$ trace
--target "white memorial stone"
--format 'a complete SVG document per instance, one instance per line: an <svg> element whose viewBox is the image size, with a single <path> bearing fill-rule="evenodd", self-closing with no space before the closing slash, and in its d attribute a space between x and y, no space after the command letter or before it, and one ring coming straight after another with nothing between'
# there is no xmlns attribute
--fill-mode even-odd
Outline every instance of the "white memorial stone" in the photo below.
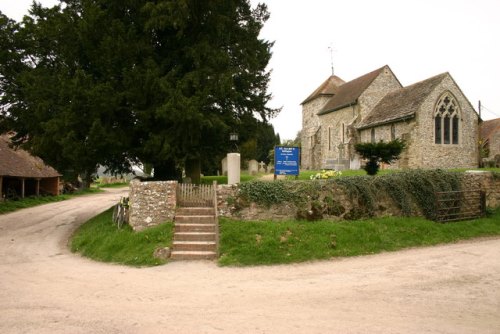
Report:
<svg viewBox="0 0 500 334"><path fill-rule="evenodd" d="M227 156L227 169L228 181L228 185L231 185L240 183L240 168L241 163L240 154L238 153L228 153Z"/></svg>

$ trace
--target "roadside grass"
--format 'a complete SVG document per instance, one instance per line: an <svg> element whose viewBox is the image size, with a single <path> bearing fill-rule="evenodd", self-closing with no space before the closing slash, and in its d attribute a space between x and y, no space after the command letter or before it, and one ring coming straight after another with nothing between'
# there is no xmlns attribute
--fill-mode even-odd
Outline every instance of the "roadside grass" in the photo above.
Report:
<svg viewBox="0 0 500 334"><path fill-rule="evenodd" d="M282 264L324 259L372 254L388 251L394 251L411 247L428 246L459 241L479 237L500 235L500 207L484 218L473 220L443 224L437 223L421 218L413 218L392 217L355 221L341 221L337 222L327 221L310 222L304 221L266 222L246 222L220 218L220 253L219 264L223 266L244 266Z"/></svg>
<svg viewBox="0 0 500 334"><path fill-rule="evenodd" d="M129 183L127 182L116 182L116 183L96 184L96 188L120 188L129 186Z"/></svg>
<svg viewBox="0 0 500 334"><path fill-rule="evenodd" d="M217 184L227 184L228 180L228 176L202 176L201 179L201 184L211 184L214 182L212 181L217 181ZM240 176L241 183L242 182L247 182L256 179L260 178L263 174L251 175L247 173L242 172Z"/></svg>
<svg viewBox="0 0 500 334"><path fill-rule="evenodd" d="M159 247L171 247L173 236L173 223L167 223L139 232L134 232L129 225L124 225L120 230L112 222L112 208L89 220L89 221L78 228L73 235L71 239L71 251L79 253L84 256L98 261L129 265L138 267L164 264L166 261L161 260L153 257L154 250Z"/></svg>
<svg viewBox="0 0 500 334"><path fill-rule="evenodd" d="M51 196L27 197L23 199L15 200L7 200L0 203L0 214L3 214L19 210L20 209L32 207L49 203L62 201L78 196L98 193L103 191L97 188L90 188L85 190L80 190L72 194L66 194L55 196Z"/></svg>
<svg viewBox="0 0 500 334"><path fill-rule="evenodd" d="M500 173L500 168L458 168L454 169L448 169L448 171L457 172L463 172L471 170L478 171L488 171ZM304 170L300 172L298 179L301 180L309 180L313 176L322 171L320 170ZM366 171L362 169L357 170L344 170L340 172L342 172L341 177L348 176L362 176L367 175ZM397 169L381 169L376 175L384 175L400 172L403 170Z"/></svg>

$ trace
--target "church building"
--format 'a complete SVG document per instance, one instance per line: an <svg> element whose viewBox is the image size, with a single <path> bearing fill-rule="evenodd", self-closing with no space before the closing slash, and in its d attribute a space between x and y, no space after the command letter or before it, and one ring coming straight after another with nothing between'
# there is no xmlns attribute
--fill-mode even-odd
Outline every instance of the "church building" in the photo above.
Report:
<svg viewBox="0 0 500 334"><path fill-rule="evenodd" d="M399 138L405 141L407 145L399 160L392 164L390 168L469 168L478 166L479 117L473 107L449 73L440 74L409 86L403 87L388 65L350 81L346 82L333 74L302 102L302 155L301 164L303 169L360 169L362 162L354 148L355 143L389 141Z"/></svg>

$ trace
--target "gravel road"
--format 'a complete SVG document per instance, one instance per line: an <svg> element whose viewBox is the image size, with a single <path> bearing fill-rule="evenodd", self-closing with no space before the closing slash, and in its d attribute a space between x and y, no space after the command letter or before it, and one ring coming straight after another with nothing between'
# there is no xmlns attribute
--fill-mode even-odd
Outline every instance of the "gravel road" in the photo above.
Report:
<svg viewBox="0 0 500 334"><path fill-rule="evenodd" d="M105 193L77 198L0 216L0 333L285 333L500 333L500 238L492 238L435 247L415 249L370 256L292 265L242 268L220 268L213 262L178 262L152 268L133 268L94 262L68 252L67 239L77 226L92 216L110 207L120 197L122 190L110 190Z"/></svg>

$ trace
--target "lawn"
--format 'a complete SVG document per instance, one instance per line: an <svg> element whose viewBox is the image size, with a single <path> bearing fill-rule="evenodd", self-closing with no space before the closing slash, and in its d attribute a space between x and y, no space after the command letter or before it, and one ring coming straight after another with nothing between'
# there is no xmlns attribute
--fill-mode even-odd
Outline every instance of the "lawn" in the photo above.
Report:
<svg viewBox="0 0 500 334"><path fill-rule="evenodd" d="M247 222L225 219L221 219L220 226L220 255L219 264L224 266L229 265L237 266L278 264L299 262L337 257L356 256L398 250L410 247L427 246L453 242L460 240L478 237L500 235L500 208L481 219L444 224L437 223L421 218L412 218L390 217L366 220L333 222L329 221L308 222L304 221L269 222Z"/></svg>
<svg viewBox="0 0 500 334"><path fill-rule="evenodd" d="M146 230L141 232L134 232L130 226L126 225L119 230L116 225L112 223L112 208L103 213L93 218L81 226L74 234L71 240L71 251L79 253L85 256L98 261L116 263L134 266L152 266L165 263L165 261L154 258L153 253L156 248L171 246L173 237L173 223L167 223Z"/></svg>
<svg viewBox="0 0 500 334"><path fill-rule="evenodd" d="M440 224L421 218L411 218L391 217L354 221L318 221L252 222L238 221L220 218L220 253L219 264L223 266L245 266L283 264L342 257L365 255L398 250L411 247L428 246L459 241L479 237L500 236L500 207L484 218L446 224ZM172 246L173 230L173 223L168 223L140 232L133 232L129 225L119 230L111 221L111 209L86 222L76 231L71 241L71 250L98 261L118 263L134 266L152 266L166 263L153 257L154 250L159 247L168 247Z"/></svg>

